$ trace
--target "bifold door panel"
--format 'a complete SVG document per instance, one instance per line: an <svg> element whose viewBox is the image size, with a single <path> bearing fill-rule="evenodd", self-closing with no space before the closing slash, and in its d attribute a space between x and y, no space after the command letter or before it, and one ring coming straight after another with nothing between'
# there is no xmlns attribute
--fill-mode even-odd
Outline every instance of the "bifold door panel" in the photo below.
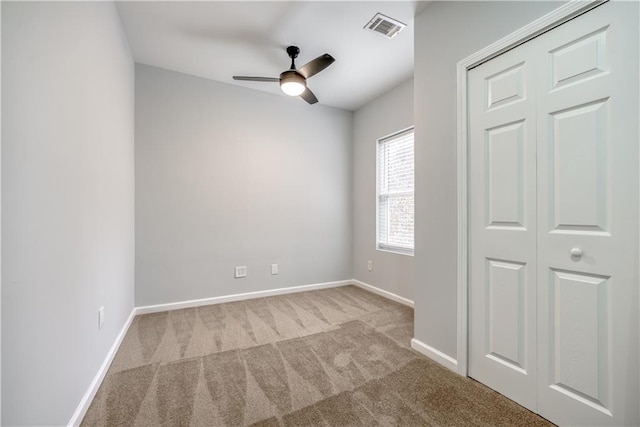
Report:
<svg viewBox="0 0 640 427"><path fill-rule="evenodd" d="M470 347L469 369L470 375L506 395L527 408L535 410L537 373L536 362L536 277L537 273L536 252L537 227L536 222L536 123L535 76L528 52L513 50L483 65L481 70L473 70L469 86L470 112L470 224L471 228L470 243Z"/></svg>

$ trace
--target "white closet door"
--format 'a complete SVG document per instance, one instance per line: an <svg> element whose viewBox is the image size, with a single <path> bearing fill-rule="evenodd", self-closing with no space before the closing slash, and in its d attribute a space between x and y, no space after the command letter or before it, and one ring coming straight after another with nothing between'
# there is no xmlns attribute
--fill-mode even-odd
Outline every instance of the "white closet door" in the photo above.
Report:
<svg viewBox="0 0 640 427"><path fill-rule="evenodd" d="M470 238L469 295L470 307L469 375L532 410L536 410L536 237L536 139L535 66L531 60L531 54L523 49L515 49L469 72L470 132L469 152L470 156Z"/></svg>
<svg viewBox="0 0 640 427"><path fill-rule="evenodd" d="M638 108L638 4L610 2L539 38L538 75L538 272L539 302L538 321L539 412L556 423L576 425L640 425L638 383L638 191L638 161L639 157Z"/></svg>
<svg viewBox="0 0 640 427"><path fill-rule="evenodd" d="M469 225L469 374L473 377L560 425L640 425L639 362L639 226L639 89L638 2L608 2L480 66L469 73Z"/></svg>

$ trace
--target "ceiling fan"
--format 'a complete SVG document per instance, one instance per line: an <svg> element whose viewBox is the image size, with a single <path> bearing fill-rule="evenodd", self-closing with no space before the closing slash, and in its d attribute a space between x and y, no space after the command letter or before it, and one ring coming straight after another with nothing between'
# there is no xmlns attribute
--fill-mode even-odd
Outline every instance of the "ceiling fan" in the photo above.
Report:
<svg viewBox="0 0 640 427"><path fill-rule="evenodd" d="M307 86L306 80L323 70L334 62L335 60L332 56L326 53L314 59L303 66L298 70L295 66L295 59L301 51L297 46L290 46L285 50L291 59L291 64L290 69L281 73L279 78L267 77L233 76L234 80L265 82L278 82L283 92L290 96L299 96L310 104L318 103L318 99Z"/></svg>

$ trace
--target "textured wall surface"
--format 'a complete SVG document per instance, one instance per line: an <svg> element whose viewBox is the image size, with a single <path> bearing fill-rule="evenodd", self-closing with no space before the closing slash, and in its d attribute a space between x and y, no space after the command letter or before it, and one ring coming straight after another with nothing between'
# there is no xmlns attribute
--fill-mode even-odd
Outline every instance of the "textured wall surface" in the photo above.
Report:
<svg viewBox="0 0 640 427"><path fill-rule="evenodd" d="M412 126L414 122L413 106L414 102L413 87L413 79L410 79L354 112L353 167L353 265L354 278L409 299L413 301L414 287L414 256L405 255L376 250L376 167L377 139L384 137ZM373 271L367 271L367 263L370 259L373 263Z"/></svg>
<svg viewBox="0 0 640 427"><path fill-rule="evenodd" d="M134 64L114 4L103 2L2 2L2 11L2 410L2 425L66 425L86 391L133 308L134 290ZM98 308L105 307L105 324L98 330Z"/></svg>
<svg viewBox="0 0 640 427"><path fill-rule="evenodd" d="M352 113L316 104L312 106L297 98L269 94L142 65L136 65L136 305L142 306L341 280L351 279L351 161ZM248 266L247 278L234 279L234 266ZM271 275L271 264L279 264L279 275Z"/></svg>

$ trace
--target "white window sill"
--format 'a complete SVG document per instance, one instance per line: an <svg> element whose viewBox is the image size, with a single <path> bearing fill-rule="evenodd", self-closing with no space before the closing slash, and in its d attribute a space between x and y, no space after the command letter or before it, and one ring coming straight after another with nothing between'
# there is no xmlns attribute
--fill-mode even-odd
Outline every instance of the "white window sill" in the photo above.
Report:
<svg viewBox="0 0 640 427"><path fill-rule="evenodd" d="M389 247L382 247L378 246L377 245L376 250L383 252L391 253L399 255L411 256L412 258L414 255L414 250L412 249L405 249Z"/></svg>

